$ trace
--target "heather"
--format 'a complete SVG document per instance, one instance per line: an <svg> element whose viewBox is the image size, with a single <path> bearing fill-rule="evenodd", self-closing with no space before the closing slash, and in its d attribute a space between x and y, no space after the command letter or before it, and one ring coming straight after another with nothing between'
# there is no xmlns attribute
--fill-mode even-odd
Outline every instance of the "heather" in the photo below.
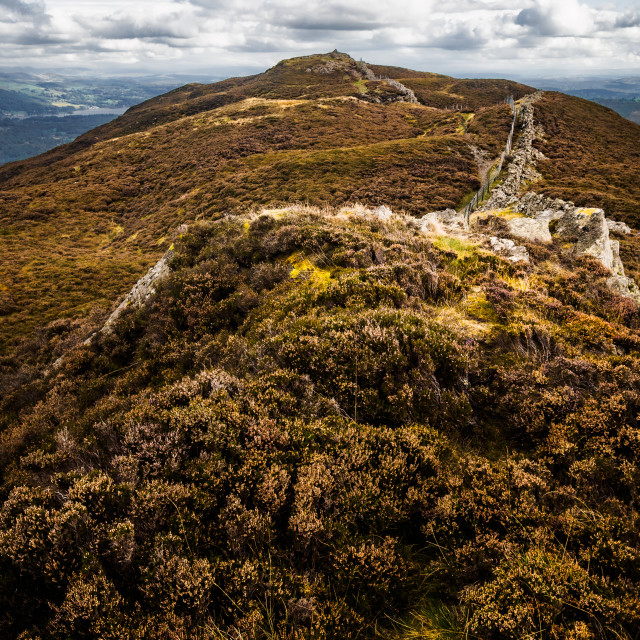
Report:
<svg viewBox="0 0 640 640"><path fill-rule="evenodd" d="M361 98L352 76L305 72L309 62L304 59L245 81L255 90L235 95L228 86L236 81L180 89L136 107L120 118L67 145L27 161L5 166L0 171L0 238L4 246L0 258L0 351L6 353L16 339L60 316L79 318L109 307L113 300L123 295L171 243L170 233L181 223L241 211L255 206L272 207L292 202L337 206L355 202L376 205L392 202L414 215L457 205L479 186L477 165L471 145L491 157L499 154L510 126L509 108L498 97L479 106L468 127L462 114L399 102L382 104ZM221 103L201 102L200 93L221 92L225 99ZM315 86L315 92L296 84L301 78ZM357 63L350 61L346 68L353 73ZM290 80L275 82L286 71Z"/></svg>
<svg viewBox="0 0 640 640"><path fill-rule="evenodd" d="M70 320L54 323L27 345L34 361L44 365L63 342L68 353L57 367L4 395L0 457L3 505L0 516L0 627L6 637L38 638L453 638L635 638L640 625L638 516L635 504L639 470L639 320L637 306L606 289L607 272L595 261L575 258L557 241L549 247L529 245L532 264L516 266L468 241L424 236L409 218L381 219L361 213L294 207L270 214L230 216L196 223L176 238L170 274L147 306L124 314L113 327L82 346L91 326Z"/></svg>

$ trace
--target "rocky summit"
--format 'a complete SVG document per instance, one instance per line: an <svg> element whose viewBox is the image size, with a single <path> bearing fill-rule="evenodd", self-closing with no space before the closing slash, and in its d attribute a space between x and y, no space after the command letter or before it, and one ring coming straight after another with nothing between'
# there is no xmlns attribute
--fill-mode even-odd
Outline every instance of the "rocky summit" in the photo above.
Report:
<svg viewBox="0 0 640 640"><path fill-rule="evenodd" d="M56 150L0 169L0 315L0 636L21 639L352 639L466 638L480 640L634 640L640 628L640 528L637 501L640 464L640 127L588 101L501 80L466 80L362 62L336 52L282 61L264 73L207 85L188 85L132 108L121 117Z"/></svg>

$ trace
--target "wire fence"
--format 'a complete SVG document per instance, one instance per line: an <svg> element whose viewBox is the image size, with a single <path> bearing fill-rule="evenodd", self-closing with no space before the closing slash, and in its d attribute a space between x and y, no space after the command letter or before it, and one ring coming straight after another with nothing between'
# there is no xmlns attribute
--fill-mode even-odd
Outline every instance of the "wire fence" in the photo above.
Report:
<svg viewBox="0 0 640 640"><path fill-rule="evenodd" d="M468 226L471 214L484 199L487 196L501 172L505 162L512 150L514 133L518 116L518 111L513 96L509 96L504 102L511 107L513 114L513 119L511 128L505 148L497 165L490 170L485 181L472 199L463 210L465 218L465 224Z"/></svg>

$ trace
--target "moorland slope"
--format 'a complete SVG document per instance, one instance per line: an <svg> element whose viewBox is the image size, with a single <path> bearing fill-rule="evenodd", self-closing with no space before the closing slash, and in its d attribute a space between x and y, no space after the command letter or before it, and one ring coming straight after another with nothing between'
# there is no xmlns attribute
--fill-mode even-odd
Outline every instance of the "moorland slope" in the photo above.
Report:
<svg viewBox="0 0 640 640"><path fill-rule="evenodd" d="M374 205L391 202L414 215L457 205L480 184L477 157L488 161L500 153L511 122L509 108L501 103L508 94L520 96L530 89L510 82L494 88L494 83L474 101L473 112L454 112L404 102L396 89L385 82L365 80L357 62L341 53L285 61L261 75L208 85L190 85L130 109L127 114L65 146L30 160L1 168L0 230L3 247L0 263L1 348L54 318L87 316L95 306L105 312L171 244L171 231L183 222L295 201L332 206L358 201ZM471 81L468 94L482 81ZM450 100L461 100L457 92Z"/></svg>
<svg viewBox="0 0 640 640"><path fill-rule="evenodd" d="M335 53L286 61L260 76L177 90L144 105L67 147L1 171L3 243L4 346L0 432L0 630L5 637L56 640L83 638L299 638L637 639L640 626L640 545L637 489L640 470L640 309L633 295L611 283L636 272L639 127L590 102L494 81L464 81L389 67L368 67ZM459 213L502 154L513 118L505 88L520 102L516 146L494 188L505 190L523 152L531 163L500 210L484 199L468 219ZM104 326L106 316L159 257L163 258Z"/></svg>

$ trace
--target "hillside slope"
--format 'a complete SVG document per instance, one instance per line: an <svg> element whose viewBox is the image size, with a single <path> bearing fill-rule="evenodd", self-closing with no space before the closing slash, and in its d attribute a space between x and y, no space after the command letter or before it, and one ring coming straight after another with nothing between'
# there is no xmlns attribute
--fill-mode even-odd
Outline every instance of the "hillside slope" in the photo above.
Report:
<svg viewBox="0 0 640 640"><path fill-rule="evenodd" d="M262 75L168 93L72 145L3 170L0 267L3 356L0 380L0 636L21 639L353 639L468 638L478 640L637 640L640 627L640 525L636 502L640 465L640 294L637 282L640 242L636 227L638 128L606 109L558 94L536 93L497 81L464 81L389 67L368 67L337 53L285 61ZM506 87L518 98L517 119L501 100ZM517 122L514 150L502 157L512 122ZM492 192L472 196L489 175L495 178Z"/></svg>
<svg viewBox="0 0 640 640"><path fill-rule="evenodd" d="M607 272L597 261L571 257L560 241L546 247L529 243L530 264L513 264L476 243L445 236L427 238L412 219L364 210L322 211L297 208L196 224L176 242L168 275L146 307L126 312L89 344L70 353L47 378L15 393L3 405L5 420L21 403L23 411L5 425L0 448L3 506L0 512L0 628L5 636L48 638L402 638L419 637L524 638L635 638L640 624L640 546L636 494L640 465L640 316L637 306L606 288Z"/></svg>
<svg viewBox="0 0 640 640"><path fill-rule="evenodd" d="M151 100L73 143L33 159L1 168L0 231L3 248L0 265L1 349L33 329L62 316L86 316L95 307L105 308L126 292L171 243L170 233L180 224L204 217L210 218L255 207L267 207L295 201L336 205L357 201L373 205L390 203L415 215L457 205L479 185L478 157L490 162L500 153L511 123L510 111L502 102L508 91L516 94L527 89L512 83L479 100L476 113L444 111L404 102L395 88L383 82L363 79L357 62L342 53L286 61L258 76L204 86L189 86Z"/></svg>

